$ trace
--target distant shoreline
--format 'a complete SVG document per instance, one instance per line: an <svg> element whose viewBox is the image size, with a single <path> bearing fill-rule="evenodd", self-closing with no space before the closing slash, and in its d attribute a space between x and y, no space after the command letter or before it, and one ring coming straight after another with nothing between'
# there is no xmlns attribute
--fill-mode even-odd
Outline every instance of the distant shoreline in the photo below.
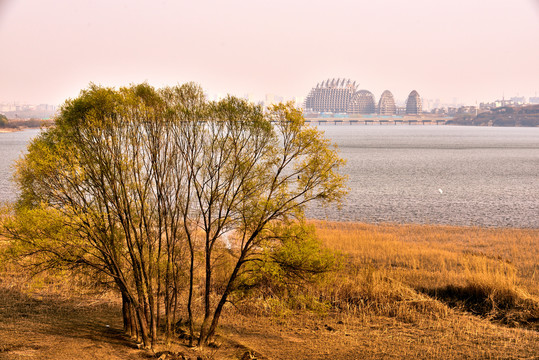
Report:
<svg viewBox="0 0 539 360"><path fill-rule="evenodd" d="M0 128L0 133L9 133L22 131L28 128Z"/></svg>
<svg viewBox="0 0 539 360"><path fill-rule="evenodd" d="M28 130L32 130L37 129L37 130L41 129L41 127L27 126L19 126L17 127L12 127L0 128L0 133L12 133L24 131Z"/></svg>
<svg viewBox="0 0 539 360"><path fill-rule="evenodd" d="M8 123L1 127L0 128L0 133L7 133L23 131L29 129L39 129L43 127L48 127L54 125L54 120L48 119L8 119Z"/></svg>

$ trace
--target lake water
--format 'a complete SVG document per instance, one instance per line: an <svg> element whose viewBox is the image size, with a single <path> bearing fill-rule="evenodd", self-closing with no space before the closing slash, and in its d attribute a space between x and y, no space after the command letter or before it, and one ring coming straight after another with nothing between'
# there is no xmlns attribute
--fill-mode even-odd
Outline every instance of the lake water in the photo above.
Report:
<svg viewBox="0 0 539 360"><path fill-rule="evenodd" d="M40 129L29 129L29 130L7 133L0 133L0 202L13 202L16 198L16 190L14 185L11 180L13 172L13 167L15 162L26 150L26 148L30 140L39 133Z"/></svg>
<svg viewBox="0 0 539 360"><path fill-rule="evenodd" d="M350 192L340 210L313 207L309 212L310 217L371 222L418 223L539 228L539 128L460 127L454 126L392 126L329 125L318 127L339 146L341 156L348 161L344 171L349 177Z"/></svg>
<svg viewBox="0 0 539 360"><path fill-rule="evenodd" d="M343 171L349 176L348 184L350 191L340 210L333 207L325 208L313 206L308 211L309 217L339 220L371 222L423 223L507 227L539 228L539 128L460 127L456 126L403 126L328 125L319 127L339 148L341 156L348 161ZM13 161L23 153L29 140L37 134L38 129L12 133L0 133L0 201L13 201L16 195L13 184L9 180Z"/></svg>

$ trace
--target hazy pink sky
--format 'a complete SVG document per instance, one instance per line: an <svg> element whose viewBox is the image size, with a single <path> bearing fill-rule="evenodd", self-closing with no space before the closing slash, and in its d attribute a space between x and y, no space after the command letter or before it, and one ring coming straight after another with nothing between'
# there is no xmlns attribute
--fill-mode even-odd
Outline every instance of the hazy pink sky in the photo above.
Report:
<svg viewBox="0 0 539 360"><path fill-rule="evenodd" d="M539 0L382 0L360 1L227 0L170 1L162 0L0 0L0 103L14 101L57 104L76 95L91 82L104 85L117 86L146 81L155 86L172 85L189 81L200 83L209 94L226 93L242 96L250 93L261 99L268 93L289 97L304 97L316 83L328 78L345 77L359 82L361 87L373 92L378 100L382 90L389 89L397 99L404 99L414 88L425 98L450 101L454 99L471 104L503 97L539 95Z"/></svg>

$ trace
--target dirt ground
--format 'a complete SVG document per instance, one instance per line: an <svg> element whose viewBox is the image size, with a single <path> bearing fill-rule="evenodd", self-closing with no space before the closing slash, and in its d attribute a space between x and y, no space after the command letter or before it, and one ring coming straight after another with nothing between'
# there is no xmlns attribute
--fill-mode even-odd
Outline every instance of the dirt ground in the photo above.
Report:
<svg viewBox="0 0 539 360"><path fill-rule="evenodd" d="M150 358L173 359L344 359L378 359L382 358L435 359L495 358L518 359L539 359L539 332L502 327L466 314L453 313L445 319L426 320L418 324L408 324L385 317L356 317L339 313L321 315L303 312L291 313L273 316L244 316L231 308L223 320L216 346L204 349L189 349L179 341L167 350L161 345L155 352L138 349L135 343L122 334L119 304L106 298L72 297L62 298L55 295L25 294L14 290L0 289L0 359L146 359Z"/></svg>
<svg viewBox="0 0 539 360"><path fill-rule="evenodd" d="M121 325L117 307L112 304L96 299L93 304L79 299L62 300L55 296L29 295L14 291L0 290L0 359L142 359L147 357L130 342L121 332Z"/></svg>
<svg viewBox="0 0 539 360"><path fill-rule="evenodd" d="M539 334L533 331L509 329L494 325L484 320L476 319L468 315L456 314L449 319L428 321L422 324L407 324L383 317L372 317L364 319L349 317L344 319L337 315L306 318L302 315L292 316L282 320L265 318L254 321L237 317L236 322L223 329L230 338L240 341L248 347L273 359L417 359L539 359Z"/></svg>

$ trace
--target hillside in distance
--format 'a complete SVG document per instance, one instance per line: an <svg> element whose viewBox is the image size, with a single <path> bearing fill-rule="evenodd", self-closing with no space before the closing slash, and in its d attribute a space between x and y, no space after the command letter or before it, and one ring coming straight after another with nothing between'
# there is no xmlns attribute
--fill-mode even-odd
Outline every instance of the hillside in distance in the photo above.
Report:
<svg viewBox="0 0 539 360"><path fill-rule="evenodd" d="M505 126L510 127L514 126L533 127L539 126L539 104L537 105L505 106L496 108L480 113L476 116L469 114L458 115L447 123L449 124L483 126Z"/></svg>

